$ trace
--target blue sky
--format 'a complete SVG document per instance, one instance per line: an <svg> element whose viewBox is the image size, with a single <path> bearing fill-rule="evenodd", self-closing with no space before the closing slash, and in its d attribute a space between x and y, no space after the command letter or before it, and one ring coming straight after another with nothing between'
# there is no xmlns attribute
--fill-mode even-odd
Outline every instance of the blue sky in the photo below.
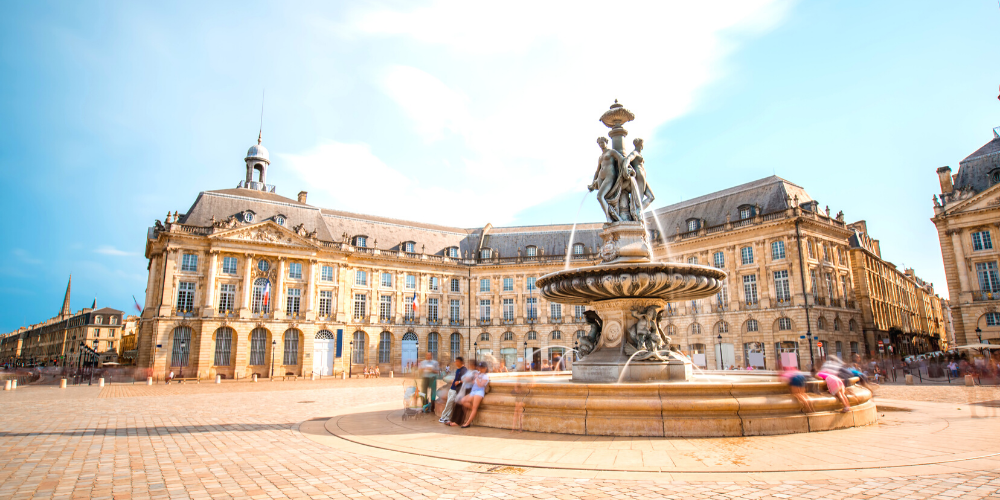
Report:
<svg viewBox="0 0 1000 500"><path fill-rule="evenodd" d="M815 199L853 221L864 218L888 261L913 267L947 296L936 233L930 220L938 166L952 165L992 138L991 128L1000 125L999 7L995 1L937 2L788 2L759 0L723 3L505 2L485 7L471 2L294 3L206 2L9 2L0 21L0 165L6 178L0 268L0 333L43 320L58 312L69 273L74 275L73 309L97 304L130 311L133 293L142 303L147 274L144 252L146 228L169 211L186 211L200 190L234 187L244 174L242 158L257 137L262 89L266 89L263 136L273 158L268 179L287 197L307 189L311 203L325 207L465 226L572 222L595 164L595 138L607 131L596 119L616 97L637 114L629 135L646 138L645 162L660 206L776 173L806 188ZM597 203L584 204L581 221L602 220Z"/></svg>

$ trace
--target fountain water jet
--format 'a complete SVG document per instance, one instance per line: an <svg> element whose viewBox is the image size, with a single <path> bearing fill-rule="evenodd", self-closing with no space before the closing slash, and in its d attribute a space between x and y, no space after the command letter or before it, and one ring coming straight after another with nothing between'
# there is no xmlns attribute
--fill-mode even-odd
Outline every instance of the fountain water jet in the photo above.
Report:
<svg viewBox="0 0 1000 500"><path fill-rule="evenodd" d="M572 256L572 251L575 235L576 228L583 205L590 193L588 191L582 198L575 216L566 252L565 267L563 268L567 270L569 269Z"/></svg>

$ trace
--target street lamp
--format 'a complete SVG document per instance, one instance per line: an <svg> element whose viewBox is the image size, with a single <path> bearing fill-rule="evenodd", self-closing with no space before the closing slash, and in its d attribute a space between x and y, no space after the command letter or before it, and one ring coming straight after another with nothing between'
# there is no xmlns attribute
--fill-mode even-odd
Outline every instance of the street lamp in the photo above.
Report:
<svg viewBox="0 0 1000 500"><path fill-rule="evenodd" d="M980 344L982 344L982 332L981 328L977 327L975 331L977 335L979 343ZM985 357L984 350L981 346L980 350L981 354Z"/></svg>
<svg viewBox="0 0 1000 500"><path fill-rule="evenodd" d="M353 359L354 355L353 348L353 341L350 341L349 344L350 349L349 366L349 378L352 378L353 364Z"/></svg>
<svg viewBox="0 0 1000 500"><path fill-rule="evenodd" d="M717 337L718 341L718 357L720 361L721 367L724 371L725 367L724 358L721 347L723 338L721 334L720 333Z"/></svg>
<svg viewBox="0 0 1000 500"><path fill-rule="evenodd" d="M180 364L179 378L183 378L183 368L186 363L185 362L184 355L186 343L182 341L180 344L181 361Z"/></svg>
<svg viewBox="0 0 1000 500"><path fill-rule="evenodd" d="M477 364L478 364L478 342L474 342L474 359Z"/></svg>
<svg viewBox="0 0 1000 500"><path fill-rule="evenodd" d="M270 378L273 380L274 356L274 352L276 347L276 340L272 340L271 360L270 371Z"/></svg>
<svg viewBox="0 0 1000 500"><path fill-rule="evenodd" d="M524 360L523 365L524 371L530 371L530 362L528 354L528 345L527 341L523 341L524 352Z"/></svg>
<svg viewBox="0 0 1000 500"><path fill-rule="evenodd" d="M575 361L579 354L578 348L579 346L579 341L577 338L574 343L574 351L573 358L571 358Z"/></svg>

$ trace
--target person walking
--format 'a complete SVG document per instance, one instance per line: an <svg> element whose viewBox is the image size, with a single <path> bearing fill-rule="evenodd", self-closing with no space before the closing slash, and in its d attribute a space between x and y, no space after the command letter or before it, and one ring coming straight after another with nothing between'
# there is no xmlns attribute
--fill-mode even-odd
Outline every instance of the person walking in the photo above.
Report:
<svg viewBox="0 0 1000 500"><path fill-rule="evenodd" d="M456 403L460 397L463 386L463 377L468 370L464 365L464 359L461 357L457 357L454 363L456 368L454 374L454 378L449 388L447 400L439 421L444 424L449 424Z"/></svg>
<svg viewBox="0 0 1000 500"><path fill-rule="evenodd" d="M424 409L424 413L429 413L433 411L434 403L436 399L437 381L440 369L438 362L432 358L432 352L427 352L424 361L421 361L418 366L418 374L421 384L420 391L425 403Z"/></svg>

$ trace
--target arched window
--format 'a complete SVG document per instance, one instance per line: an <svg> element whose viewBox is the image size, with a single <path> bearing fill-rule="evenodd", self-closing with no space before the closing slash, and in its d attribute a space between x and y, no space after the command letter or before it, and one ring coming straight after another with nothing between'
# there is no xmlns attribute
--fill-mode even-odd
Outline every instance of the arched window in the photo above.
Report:
<svg viewBox="0 0 1000 500"><path fill-rule="evenodd" d="M367 237L365 236L355 236L354 239L354 246L363 248L367 246Z"/></svg>
<svg viewBox="0 0 1000 500"><path fill-rule="evenodd" d="M431 353L434 359L438 359L439 343L439 336L437 332L432 332L428 334L427 345L427 352Z"/></svg>
<svg viewBox="0 0 1000 500"><path fill-rule="evenodd" d="M254 281L252 292L252 312L257 314L266 313L270 310L271 298L272 293L269 280L266 278L259 278Z"/></svg>
<svg viewBox="0 0 1000 500"><path fill-rule="evenodd" d="M391 363L391 353L392 337L390 333L386 331L381 332L378 348L378 363ZM404 340L409 340L404 337Z"/></svg>
<svg viewBox="0 0 1000 500"><path fill-rule="evenodd" d="M696 335L698 335L702 333L702 329L700 324L694 322L691 326L691 334Z"/></svg>
<svg viewBox="0 0 1000 500"><path fill-rule="evenodd" d="M536 257L537 253L537 247L533 245L530 245L525 248L525 253L526 257Z"/></svg>
<svg viewBox="0 0 1000 500"><path fill-rule="evenodd" d="M462 351L461 344L461 335L457 332L451 334L450 338L450 342L451 354L453 358L459 355Z"/></svg>
<svg viewBox="0 0 1000 500"><path fill-rule="evenodd" d="M585 247L583 243L575 243L573 247L573 254L576 255L583 255L585 252Z"/></svg>
<svg viewBox="0 0 1000 500"><path fill-rule="evenodd" d="M362 331L358 331L353 334L352 355L352 364L365 364L365 340L366 334Z"/></svg>
<svg viewBox="0 0 1000 500"><path fill-rule="evenodd" d="M232 351L232 344L233 330L227 327L223 327L216 330L215 339L214 366L228 366L232 364L232 359L231 355Z"/></svg>
<svg viewBox="0 0 1000 500"><path fill-rule="evenodd" d="M827 326L826 321L824 317L819 317L817 321L817 326L819 330L825 330Z"/></svg>
<svg viewBox="0 0 1000 500"><path fill-rule="evenodd" d="M855 331L856 327L856 322L854 319L850 319L849 322L849 331Z"/></svg>
<svg viewBox="0 0 1000 500"><path fill-rule="evenodd" d="M834 318L833 323L833 327L834 331L840 331L840 329L841 327L839 318Z"/></svg>
<svg viewBox="0 0 1000 500"><path fill-rule="evenodd" d="M778 318L778 330L786 331L792 329L791 319L786 317Z"/></svg>
<svg viewBox="0 0 1000 500"><path fill-rule="evenodd" d="M296 329L289 329L284 334L284 344L283 365L298 365L298 358L300 332Z"/></svg>
<svg viewBox="0 0 1000 500"><path fill-rule="evenodd" d="M109 324L112 325L116 325L117 323L117 317L112 316L112 317L109 318Z"/></svg>
<svg viewBox="0 0 1000 500"><path fill-rule="evenodd" d="M484 332L480 334L479 339L480 342L489 342L490 340L490 336L489 334Z"/></svg>
<svg viewBox="0 0 1000 500"><path fill-rule="evenodd" d="M688 232L697 231L699 228L699 220L696 218L691 218L686 221L686 225L687 229Z"/></svg>
<svg viewBox="0 0 1000 500"><path fill-rule="evenodd" d="M509 331L502 334L502 341L513 341L514 339L514 334Z"/></svg>
<svg viewBox="0 0 1000 500"><path fill-rule="evenodd" d="M575 334L575 338L578 339L579 339L585 336L586 334L587 333L583 330L577 330Z"/></svg>
<svg viewBox="0 0 1000 500"><path fill-rule="evenodd" d="M487 259L491 258L491 249L487 248L483 248L481 251L481 259Z"/></svg>
<svg viewBox="0 0 1000 500"><path fill-rule="evenodd" d="M315 334L315 339L320 340L333 340L334 338L333 333L328 330L321 330Z"/></svg>
<svg viewBox="0 0 1000 500"><path fill-rule="evenodd" d="M262 328L256 328L251 332L250 343L250 356L249 365L254 366L260 366L265 365L268 331Z"/></svg>
<svg viewBox="0 0 1000 500"><path fill-rule="evenodd" d="M718 325L718 333L728 333L729 331L729 327L728 323L724 321L720 321Z"/></svg>
<svg viewBox="0 0 1000 500"><path fill-rule="evenodd" d="M746 323L746 331L749 332L755 332L759 331L759 327L758 322L756 319L748 319Z"/></svg>
<svg viewBox="0 0 1000 500"><path fill-rule="evenodd" d="M537 340L537 332L533 331L529 331L526 336L526 340L533 341Z"/></svg>
<svg viewBox="0 0 1000 500"><path fill-rule="evenodd" d="M99 315L97 316L95 316L95 321L94 319L95 324L99 324L97 325L103 324L103 317Z"/></svg>
<svg viewBox="0 0 1000 500"><path fill-rule="evenodd" d="M171 366L178 367L184 367L188 366L192 331L189 327L181 327L174 328L171 362Z"/></svg>
<svg viewBox="0 0 1000 500"><path fill-rule="evenodd" d="M453 258L459 258L459 248L457 247L450 247L447 249L447 253L448 257Z"/></svg>
<svg viewBox="0 0 1000 500"><path fill-rule="evenodd" d="M550 340L560 340L562 339L561 332L557 330L550 333Z"/></svg>
<svg viewBox="0 0 1000 500"><path fill-rule="evenodd" d="M755 208L751 205L743 205L738 207L739 219L748 219L755 216Z"/></svg>

